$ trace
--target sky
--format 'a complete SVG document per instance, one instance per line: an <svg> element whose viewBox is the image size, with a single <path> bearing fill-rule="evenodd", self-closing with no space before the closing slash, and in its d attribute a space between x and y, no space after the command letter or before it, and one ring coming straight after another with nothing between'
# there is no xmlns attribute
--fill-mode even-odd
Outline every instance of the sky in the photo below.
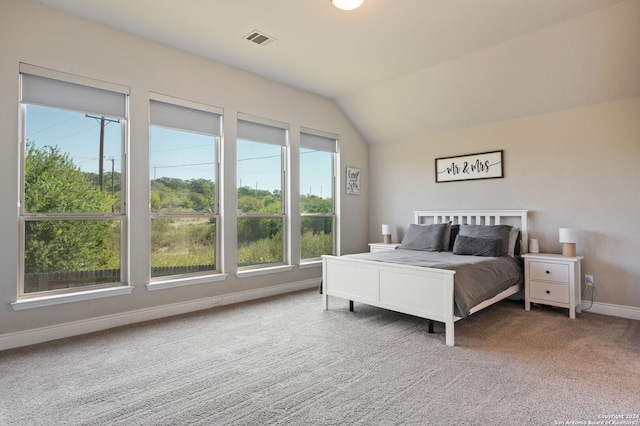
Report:
<svg viewBox="0 0 640 426"><path fill-rule="evenodd" d="M84 113L27 105L26 110L26 139L33 142L38 146L58 146L62 152L66 152L83 171L97 174L99 169L100 118L87 117ZM216 159L212 136L197 134L152 126L150 132L150 179L168 177L183 179L201 179L214 180ZM237 185L272 191L282 189L280 172L281 150L278 146L239 140L237 154L238 162ZM301 194L315 195L325 198L331 196L331 156L327 153L301 149ZM121 123L105 120L103 169L109 174L112 166L117 173L122 167L121 139L122 135Z"/></svg>
<svg viewBox="0 0 640 426"><path fill-rule="evenodd" d="M48 146L59 147L62 152L66 152L83 171L97 173L99 169L100 145L100 120L86 116L84 113L27 105L26 112L26 139L33 142L39 147ZM122 163L122 156L120 142L122 134L121 125L116 122L105 122L104 145L104 168L110 171L113 158L113 164L116 171L120 170Z"/></svg>

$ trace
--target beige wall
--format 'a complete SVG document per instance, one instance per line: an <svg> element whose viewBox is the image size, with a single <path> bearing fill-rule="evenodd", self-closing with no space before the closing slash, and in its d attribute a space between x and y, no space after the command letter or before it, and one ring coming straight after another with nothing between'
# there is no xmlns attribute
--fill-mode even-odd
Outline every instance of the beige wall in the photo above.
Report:
<svg viewBox="0 0 640 426"><path fill-rule="evenodd" d="M640 97L522 118L417 138L406 135L390 144L368 146L333 101L129 35L22 0L3 0L0 12L0 124L2 155L0 159L0 300L0 341L3 336L96 318L149 309L222 295L320 278L320 268L300 269L296 264L293 271L243 279L235 278L235 199L231 197L224 210L226 239L224 269L231 274L226 281L150 292L146 288L148 264L148 123L148 93L152 91L224 108L225 146L225 192L235 194L235 118L238 111L290 123L293 154L298 143L296 129L303 126L341 134L341 179L346 166L360 167L364 176L361 196L342 196L340 208L342 254L365 250L367 242L380 240L380 223L393 223L399 231L396 239L400 238L415 209L529 208L531 237L539 239L542 251L560 252L556 229L567 225L581 229L577 252L585 256L583 272L595 275L597 303L640 308L640 226L636 218L640 207L636 189L640 179ZM18 230L18 66L21 62L130 86L131 226L131 283L135 288L131 295L14 312L10 304L17 296ZM434 184L434 158L504 149L505 179ZM296 174L299 166L293 160L290 173ZM297 180L292 180L292 194L298 192ZM300 245L294 238L291 248L295 251ZM341 180L338 190L345 193Z"/></svg>
<svg viewBox="0 0 640 426"><path fill-rule="evenodd" d="M577 250L579 255L584 255L583 273L595 275L595 302L640 308L640 223L638 219L640 211L640 97L623 100L463 129L417 140L397 141L388 145L374 145L370 147L371 201L369 234L372 240L380 240L380 223L392 223L401 231L394 237L398 240L413 218L412 211L422 209L528 209L530 214L530 238L539 238L541 251L559 253L558 227L574 227L580 230ZM504 179L444 183L434 183L434 158L500 150L504 150Z"/></svg>
<svg viewBox="0 0 640 426"><path fill-rule="evenodd" d="M292 212L297 212L299 185L295 177L299 168L296 158L300 126L340 134L341 179L346 165L360 168L367 175L367 145L332 100L305 92L226 66L49 9L29 1L3 0L0 15L0 122L2 154L0 161L0 254L0 338L5 334L184 302L289 283L319 280L321 267L299 268L294 259L300 243L294 236L292 243L294 271L240 279L234 275L236 250L235 231L235 142L237 113L241 112L289 123L292 150L291 173ZM18 230L18 166L19 80L18 67L20 62L123 85L130 86L131 238L131 263L130 282L136 289L129 295L14 312L10 304L17 298ZM230 275L225 281L156 291L147 291L149 258L148 175L148 124L150 91L221 107L224 111L224 189L228 196L223 212L225 238L223 268ZM340 205L340 220L344 231L340 242L343 251L359 251L367 244L367 209L368 197L366 189L359 197L344 197ZM299 222L294 213L291 224L293 230L299 229Z"/></svg>

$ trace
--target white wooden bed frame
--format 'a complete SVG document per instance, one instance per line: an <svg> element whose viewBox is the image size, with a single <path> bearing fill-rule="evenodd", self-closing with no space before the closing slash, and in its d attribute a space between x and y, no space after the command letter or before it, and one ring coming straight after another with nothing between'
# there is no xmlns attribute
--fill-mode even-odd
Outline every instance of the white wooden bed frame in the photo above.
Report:
<svg viewBox="0 0 640 426"><path fill-rule="evenodd" d="M333 296L441 322L445 323L445 341L448 346L454 346L454 323L461 318L454 315L454 281L455 271L381 262L335 256L323 255L323 305L328 310L328 296ZM521 254L526 253L528 248L528 231L527 210L477 210L473 211L414 211L415 224L450 222L455 224L488 225L507 224L521 228ZM522 290L522 285L516 285L472 308L469 312L474 313Z"/></svg>

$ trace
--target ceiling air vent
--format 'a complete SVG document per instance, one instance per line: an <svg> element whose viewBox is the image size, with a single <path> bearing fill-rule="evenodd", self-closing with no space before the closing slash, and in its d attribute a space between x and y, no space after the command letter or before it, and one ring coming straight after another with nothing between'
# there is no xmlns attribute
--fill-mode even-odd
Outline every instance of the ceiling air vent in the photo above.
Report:
<svg viewBox="0 0 640 426"><path fill-rule="evenodd" d="M270 43L276 39L263 33L256 30L255 30L250 33L244 37L247 40L259 45L264 46Z"/></svg>

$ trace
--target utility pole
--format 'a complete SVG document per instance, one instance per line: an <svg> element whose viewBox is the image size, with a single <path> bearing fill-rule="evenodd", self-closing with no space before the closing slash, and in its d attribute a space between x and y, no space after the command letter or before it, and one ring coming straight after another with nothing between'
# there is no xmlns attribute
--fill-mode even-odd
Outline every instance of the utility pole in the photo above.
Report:
<svg viewBox="0 0 640 426"><path fill-rule="evenodd" d="M111 166L112 164L111 171L111 188L112 196L116 195L115 194L114 187L114 175L115 171L114 162L114 157L112 156L110 160L111 160Z"/></svg>
<svg viewBox="0 0 640 426"><path fill-rule="evenodd" d="M99 186L101 191L103 191L104 184L103 179L104 181L104 130L105 126L112 122L120 122L120 119L109 119L102 116L98 117L87 114L84 115L88 118L93 118L100 121L100 135L99 158Z"/></svg>
<svg viewBox="0 0 640 426"><path fill-rule="evenodd" d="M112 155L111 160L111 166L112 164L111 171L111 187L112 197L115 196L114 185L114 175L115 171L114 162L114 158ZM112 214L115 210L114 206L112 203Z"/></svg>

